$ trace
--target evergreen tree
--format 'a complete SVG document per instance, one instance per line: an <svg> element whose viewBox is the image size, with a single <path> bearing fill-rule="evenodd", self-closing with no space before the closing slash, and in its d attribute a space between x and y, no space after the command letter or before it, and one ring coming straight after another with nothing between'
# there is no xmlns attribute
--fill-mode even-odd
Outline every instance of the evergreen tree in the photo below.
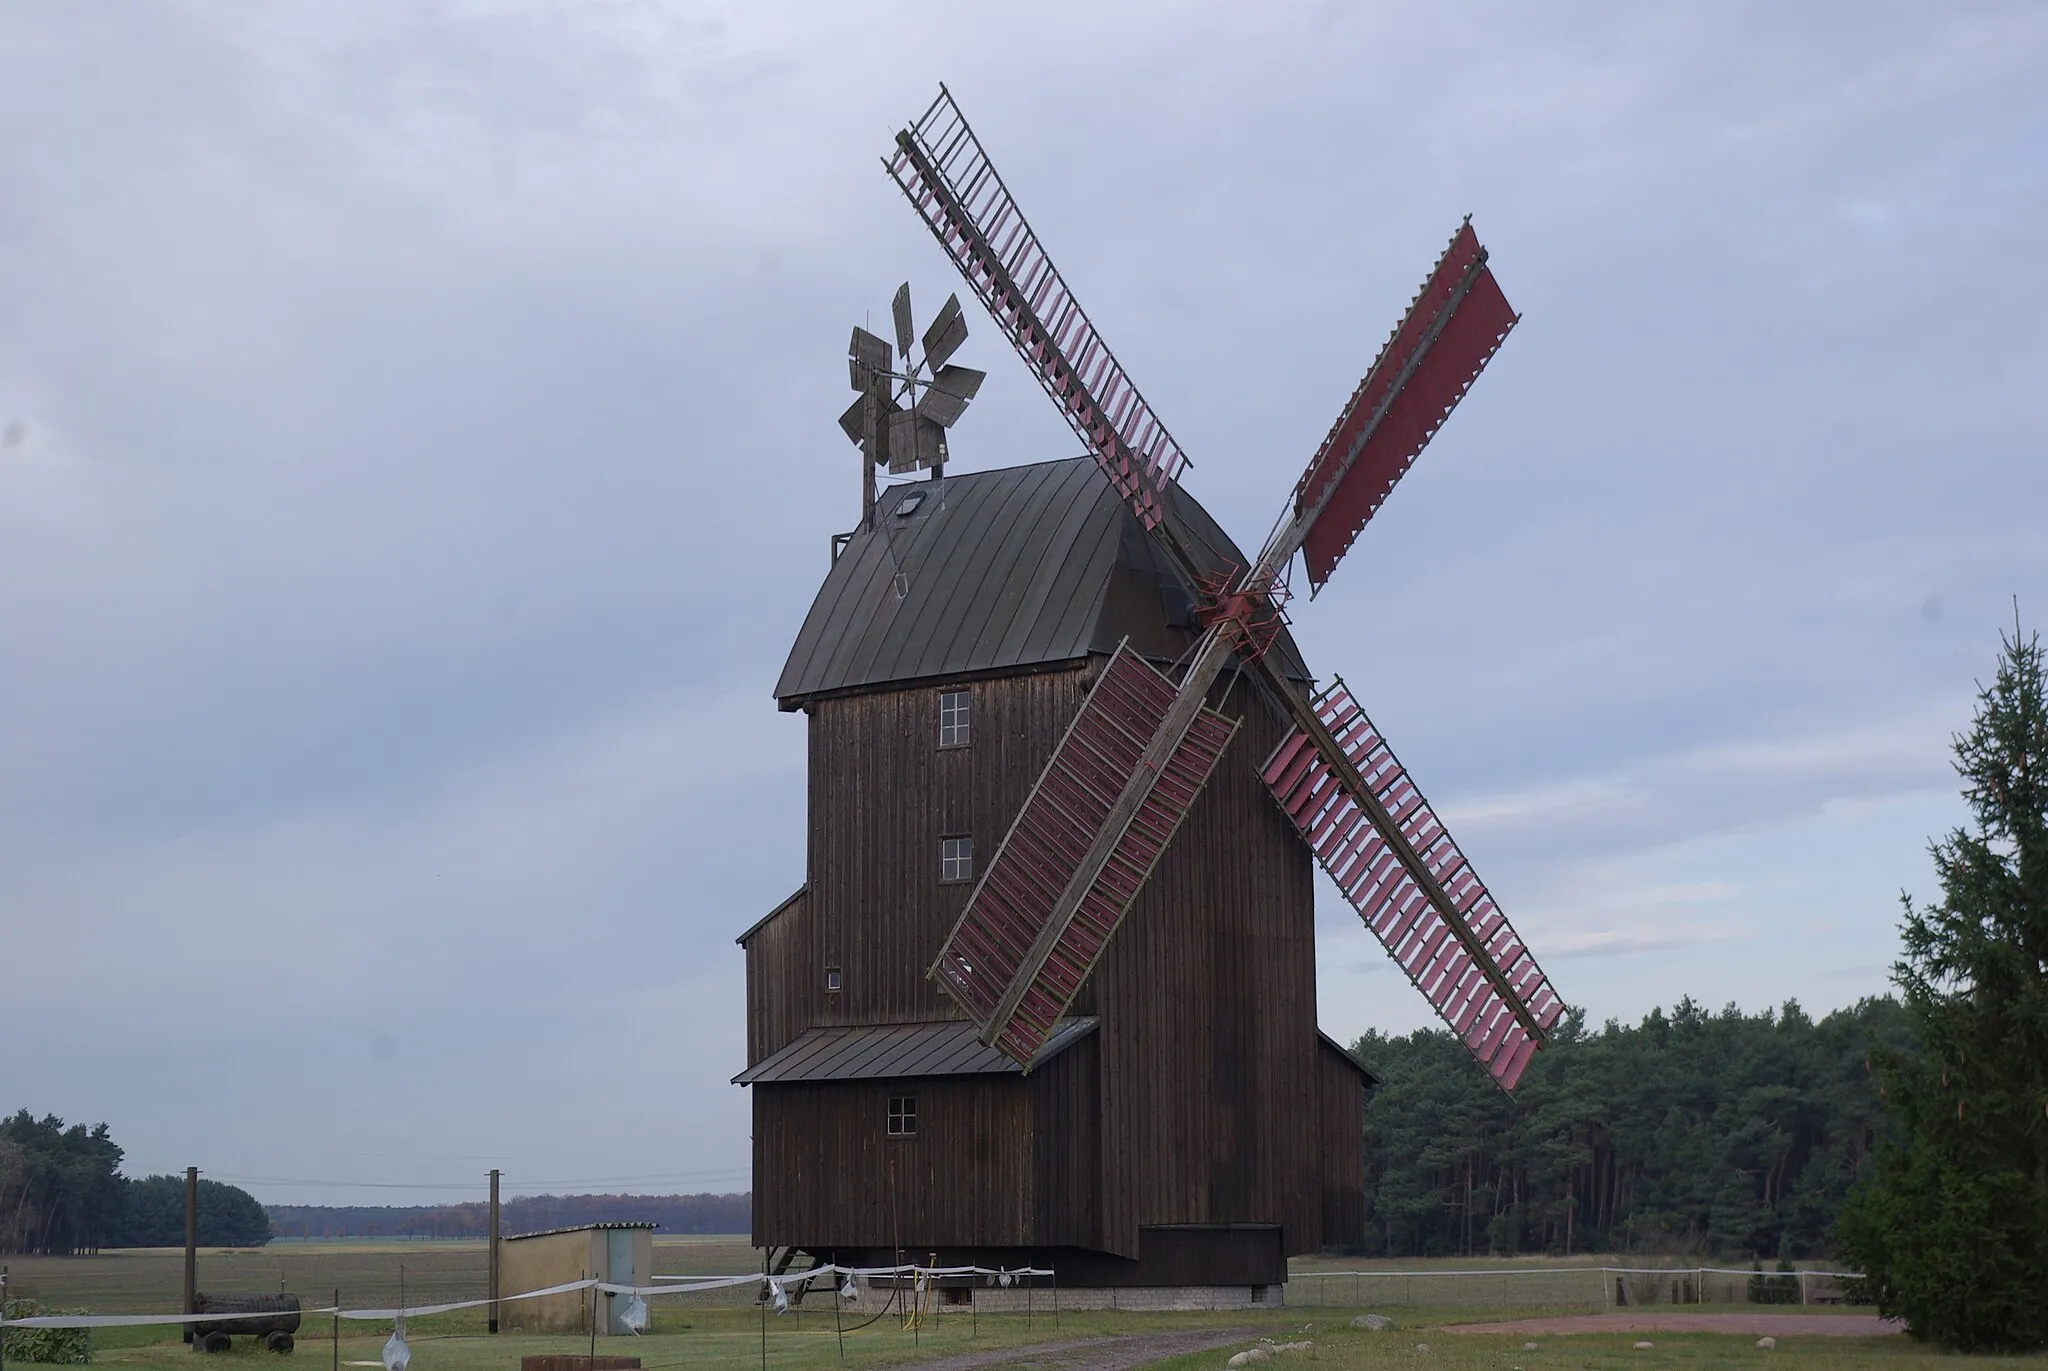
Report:
<svg viewBox="0 0 2048 1371"><path fill-rule="evenodd" d="M1365 1110L1369 1251L1390 1256L1631 1250L1735 1257L1813 1256L1833 1250L1836 1211L1853 1180L1865 1170L1886 1118L1867 1064L1874 1046L1906 1038L1903 1008L1892 998L1876 998L1813 1020L1795 1001L1763 1013L1710 1012L1689 999L1629 1026L1612 1021L1592 1032L1575 1009L1559 1024L1509 1099L1452 1035L1437 1029L1396 1037L1371 1032L1351 1050L1383 1080Z"/></svg>
<svg viewBox="0 0 2048 1371"><path fill-rule="evenodd" d="M126 1181L123 1215L113 1247L181 1247L184 1241L185 1181L182 1175L154 1175ZM252 1247L266 1244L274 1234L266 1210L249 1193L235 1186L201 1177L197 1189L197 1243L204 1247Z"/></svg>
<svg viewBox="0 0 2048 1371"><path fill-rule="evenodd" d="M1879 1065L1885 1098L1903 1131L1903 1144L1882 1150L1871 1178L1854 1192L1840 1219L1843 1255L1859 1265L1882 1312L1904 1318L1912 1335L1961 1351L2024 1350L2048 1345L2048 677L2038 634L2023 637L2018 628L2003 645L1995 680L1981 688L1973 729L1955 740L1954 753L1973 824L1931 845L1943 890L1939 903L1923 907L1904 899L1903 958L1893 970L1918 1038L1915 1050L1882 1054Z"/></svg>

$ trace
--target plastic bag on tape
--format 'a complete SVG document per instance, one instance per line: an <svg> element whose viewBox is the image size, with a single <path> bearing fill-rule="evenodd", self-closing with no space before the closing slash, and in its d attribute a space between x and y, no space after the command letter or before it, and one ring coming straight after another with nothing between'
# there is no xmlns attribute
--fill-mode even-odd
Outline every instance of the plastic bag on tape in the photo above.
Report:
<svg viewBox="0 0 2048 1371"><path fill-rule="evenodd" d="M790 1304L787 1292L779 1282L771 1282L775 1312L779 1315L784 1314L788 1311Z"/></svg>
<svg viewBox="0 0 2048 1371"><path fill-rule="evenodd" d="M853 1277L848 1274L838 1293L842 1299L850 1301L858 1299L859 1292Z"/></svg>
<svg viewBox="0 0 2048 1371"><path fill-rule="evenodd" d="M400 1328L395 1328L382 1350L381 1359L386 1371L407 1371L411 1356L409 1347Z"/></svg>
<svg viewBox="0 0 2048 1371"><path fill-rule="evenodd" d="M649 1307L642 1297L635 1295L630 1299L621 1312L621 1322L633 1333L637 1335L645 1332L649 1322Z"/></svg>

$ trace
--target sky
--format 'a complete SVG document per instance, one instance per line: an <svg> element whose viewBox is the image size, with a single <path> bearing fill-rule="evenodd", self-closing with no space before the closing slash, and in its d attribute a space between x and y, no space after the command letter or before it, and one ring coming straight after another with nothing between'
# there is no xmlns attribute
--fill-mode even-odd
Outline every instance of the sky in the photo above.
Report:
<svg viewBox="0 0 2048 1371"><path fill-rule="evenodd" d="M575 0L81 4L16 0L0 19L0 1106L110 1124L135 1175L196 1165L271 1202L410 1203L477 1197L494 1165L510 1191L746 1189L742 930L803 881L804 726L769 691L858 497L858 457L839 432L848 326L881 321L901 280L927 315L958 282L878 161L946 81L1087 310L1195 462L1184 482L1241 541L1255 543L1461 216L1471 213L1521 325L1295 629L1310 662L1362 698L1567 997L1596 1024L1678 1001L1825 1011L1886 990L1902 893L1937 894L1925 842L1964 819L1947 750L2015 617L2039 627L2048 601L2048 280L2032 232L2048 215L2048 11L2036 4L1072 4L965 8ZM955 471L1074 456L1077 442L974 304L963 361L991 375L951 442ZM1326 883L1318 913L1320 1019L1339 1038L1425 1026L1431 1014Z"/></svg>

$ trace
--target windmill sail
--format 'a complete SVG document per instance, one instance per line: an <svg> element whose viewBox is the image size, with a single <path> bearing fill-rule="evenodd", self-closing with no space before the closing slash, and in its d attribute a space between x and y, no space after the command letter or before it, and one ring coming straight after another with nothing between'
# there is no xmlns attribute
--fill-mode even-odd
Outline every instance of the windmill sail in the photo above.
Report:
<svg viewBox="0 0 2048 1371"><path fill-rule="evenodd" d="M1031 229L949 93L945 89L921 118L898 135L896 152L884 165L1078 435L1148 530L1162 520L1161 494L1186 462L1185 456L1097 333Z"/></svg>
<svg viewBox="0 0 2048 1371"><path fill-rule="evenodd" d="M1190 697L1122 645L1100 676L980 881L932 967L932 973L981 1029L981 1038L1028 1067L1085 981L1235 732L1236 724Z"/></svg>
<svg viewBox="0 0 2048 1371"><path fill-rule="evenodd" d="M1296 732L1283 741L1266 763L1263 778L1346 898L1429 1002L1502 1087L1512 1091L1528 1061L1565 1008L1536 962L1394 754L1339 680L1312 700L1312 709L1371 792L1369 801L1354 791L1306 732ZM1415 877L1376 820L1381 813L1421 860L1435 892ZM1439 893L1450 904L1449 919L1435 896Z"/></svg>
<svg viewBox="0 0 2048 1371"><path fill-rule="evenodd" d="M1292 507L1251 567L1217 579L1167 516L1166 494L1187 460L1074 299L945 88L922 116L901 133L884 165L1191 593L1207 630L1177 688L1151 668L1119 649L987 870L931 971L991 1042L1025 1065L1079 989L1228 742L1230 723L1202 707L1210 686L1233 660L1256 670L1298 729L1269 764L1267 781L1325 864L1373 880L1345 888L1424 993L1510 1089L1563 1007L1408 779L1343 691L1305 700L1265 654L1285 595L1285 569L1299 551L1317 589L1515 324L1468 220L1460 229L1297 485ZM1381 799L1391 766L1398 819Z"/></svg>
<svg viewBox="0 0 2048 1371"><path fill-rule="evenodd" d="M1321 588L1358 534L1492 357L1517 320L1487 265L1487 255L1467 220L1456 234L1312 460L1295 491L1295 514L1312 594Z"/></svg>

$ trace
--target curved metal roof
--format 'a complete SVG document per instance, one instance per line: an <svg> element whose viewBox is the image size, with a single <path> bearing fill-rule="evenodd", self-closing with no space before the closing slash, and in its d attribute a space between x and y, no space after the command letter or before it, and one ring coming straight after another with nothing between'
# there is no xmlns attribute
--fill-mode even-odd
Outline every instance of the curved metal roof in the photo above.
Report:
<svg viewBox="0 0 2048 1371"><path fill-rule="evenodd" d="M1196 639L1186 590L1157 555L1152 541L1090 458L1077 458L896 485L879 496L874 529L854 533L831 567L794 644L774 691L783 709L796 709L812 698L928 679L1003 673L1110 652L1127 636L1139 653L1162 662L1178 658ZM1220 567L1249 560L1191 496L1171 486L1168 516ZM1309 679L1291 637L1284 633L1273 647L1290 676Z"/></svg>

